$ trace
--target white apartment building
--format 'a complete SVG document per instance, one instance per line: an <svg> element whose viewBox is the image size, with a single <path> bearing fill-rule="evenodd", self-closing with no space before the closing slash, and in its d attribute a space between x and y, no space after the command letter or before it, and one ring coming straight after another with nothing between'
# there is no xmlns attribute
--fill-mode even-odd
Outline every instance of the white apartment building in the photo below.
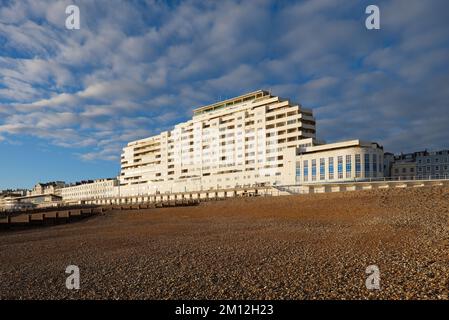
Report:
<svg viewBox="0 0 449 320"><path fill-rule="evenodd" d="M217 189L226 189L259 185L289 185L330 181L339 181L383 177L383 149L378 144L357 140L328 144L316 140L316 128L312 110L303 108L300 104L272 95L268 91L259 90L230 99L195 109L192 120L175 125L174 129L152 137L131 142L124 148L121 158L120 196L129 196Z"/></svg>
<svg viewBox="0 0 449 320"><path fill-rule="evenodd" d="M78 204L85 200L95 200L111 198L117 197L119 194L118 179L97 179L99 180L87 181L82 181L66 187L61 190L62 199L66 203L74 203Z"/></svg>
<svg viewBox="0 0 449 320"><path fill-rule="evenodd" d="M120 192L122 196L168 192L178 192L230 188L260 184L282 184L291 173L288 171L284 151L288 148L295 148L302 139L315 138L315 120L311 110L304 108L297 103L271 95L268 91L259 90L230 99L195 109L192 120L175 125L174 129L149 138L131 142L124 148L121 158Z"/></svg>

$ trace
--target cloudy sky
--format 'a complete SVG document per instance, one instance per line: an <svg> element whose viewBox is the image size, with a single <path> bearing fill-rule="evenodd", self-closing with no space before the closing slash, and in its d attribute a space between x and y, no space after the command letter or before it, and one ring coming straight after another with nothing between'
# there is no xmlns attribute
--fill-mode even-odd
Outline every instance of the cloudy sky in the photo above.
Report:
<svg viewBox="0 0 449 320"><path fill-rule="evenodd" d="M73 181L89 178L112 177L118 174L121 148L129 141L155 134L191 117L192 108L261 88L268 89L274 94L290 98L313 110L317 119L317 136L330 142L342 139L359 138L376 141L392 152L449 148L449 1L394 0L348 1L324 0L302 1L154 1L84 0L80 1L0 0L0 187L30 187L38 181L60 180ZM365 29L365 7L370 4L378 5L381 12L381 30ZM70 4L79 5L81 17L81 30L67 30L65 8Z"/></svg>

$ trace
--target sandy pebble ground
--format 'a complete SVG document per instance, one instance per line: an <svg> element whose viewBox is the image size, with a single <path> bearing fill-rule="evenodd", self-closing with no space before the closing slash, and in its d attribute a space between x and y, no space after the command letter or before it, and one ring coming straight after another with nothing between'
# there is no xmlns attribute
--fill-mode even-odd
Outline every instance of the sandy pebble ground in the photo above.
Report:
<svg viewBox="0 0 449 320"><path fill-rule="evenodd" d="M115 212L71 224L20 231L0 233L0 299L31 299L448 299L449 285L449 188L445 187L418 188L348 192L342 193L239 199L205 203L197 207L184 207ZM70 264L80 268L80 290L67 290L65 269ZM366 267L376 265L379 269L380 290L369 290L366 286Z"/></svg>

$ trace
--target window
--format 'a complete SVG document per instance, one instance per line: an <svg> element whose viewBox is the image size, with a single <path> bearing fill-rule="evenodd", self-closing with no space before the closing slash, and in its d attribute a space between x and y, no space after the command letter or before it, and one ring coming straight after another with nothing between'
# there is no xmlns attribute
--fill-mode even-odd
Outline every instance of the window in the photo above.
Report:
<svg viewBox="0 0 449 320"><path fill-rule="evenodd" d="M355 171L356 178L360 178L361 176L361 158L360 154L356 154L355 157L355 169L356 173Z"/></svg>
<svg viewBox="0 0 449 320"><path fill-rule="evenodd" d="M342 179L343 177L343 158L342 156L338 156L338 160L337 158L338 164L338 179Z"/></svg>
<svg viewBox="0 0 449 320"><path fill-rule="evenodd" d="M329 157L328 161L329 171L329 179L334 179L334 159L333 157Z"/></svg>
<svg viewBox="0 0 449 320"><path fill-rule="evenodd" d="M369 154L365 154L364 157L365 174L365 177L370 177L370 156ZM396 172L397 168L396 170L395 168L395 174Z"/></svg>
<svg viewBox="0 0 449 320"><path fill-rule="evenodd" d="M351 160L351 155L346 155L346 178L351 178L352 165Z"/></svg>
<svg viewBox="0 0 449 320"><path fill-rule="evenodd" d="M301 175L301 167L300 162L297 162L296 165L296 176L298 180Z"/></svg>
<svg viewBox="0 0 449 320"><path fill-rule="evenodd" d="M377 154L373 154L373 177L377 177Z"/></svg>
<svg viewBox="0 0 449 320"><path fill-rule="evenodd" d="M320 180L324 180L325 178L325 160L324 158L320 158Z"/></svg>
<svg viewBox="0 0 449 320"><path fill-rule="evenodd" d="M313 159L312 162L312 181L315 181L316 179L316 159Z"/></svg>
<svg viewBox="0 0 449 320"><path fill-rule="evenodd" d="M304 170L303 168L304 175L304 179L302 180L307 181L308 181L308 160L304 160L303 164Z"/></svg>

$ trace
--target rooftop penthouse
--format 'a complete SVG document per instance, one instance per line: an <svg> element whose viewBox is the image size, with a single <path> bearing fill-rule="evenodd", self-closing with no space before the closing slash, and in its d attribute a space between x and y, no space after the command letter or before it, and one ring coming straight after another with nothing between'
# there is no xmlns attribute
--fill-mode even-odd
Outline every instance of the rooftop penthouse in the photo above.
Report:
<svg viewBox="0 0 449 320"><path fill-rule="evenodd" d="M236 105L246 102L251 101L265 97L271 97L270 92L263 90L259 90L252 92L219 102L212 104L200 107L194 110L193 117L209 112L218 110Z"/></svg>

